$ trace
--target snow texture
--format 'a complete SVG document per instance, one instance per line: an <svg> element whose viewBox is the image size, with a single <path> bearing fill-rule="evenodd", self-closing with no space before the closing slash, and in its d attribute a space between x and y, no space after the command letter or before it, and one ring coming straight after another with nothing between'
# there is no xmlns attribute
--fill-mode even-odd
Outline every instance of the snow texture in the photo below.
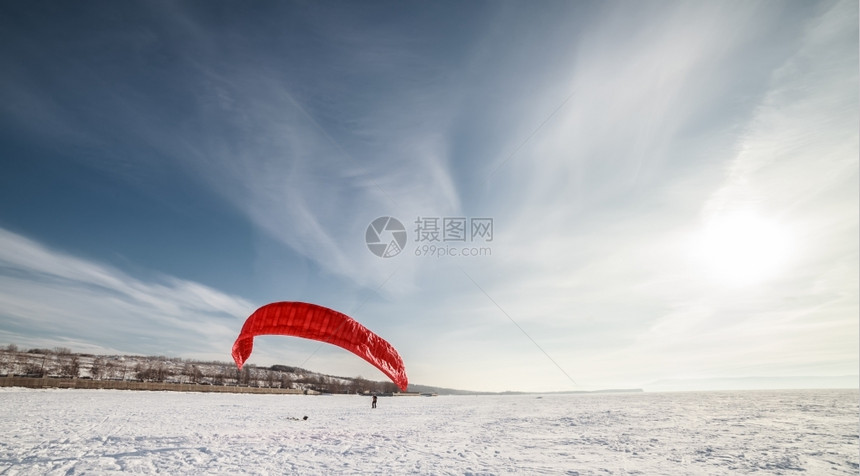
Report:
<svg viewBox="0 0 860 476"><path fill-rule="evenodd" d="M403 397L379 398L379 407L373 411L368 397L215 394L102 390L44 390L0 388L0 475L40 474L460 474L711 474L858 474L858 394L857 390L629 394Z"/></svg>

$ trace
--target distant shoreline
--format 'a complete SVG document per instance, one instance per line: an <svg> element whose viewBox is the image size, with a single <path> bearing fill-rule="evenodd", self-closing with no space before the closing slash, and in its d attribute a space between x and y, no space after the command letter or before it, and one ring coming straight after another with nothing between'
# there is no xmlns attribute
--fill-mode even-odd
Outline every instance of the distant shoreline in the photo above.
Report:
<svg viewBox="0 0 860 476"><path fill-rule="evenodd" d="M320 395L325 393L312 390L290 389L271 387L258 387L227 385L215 385L184 383L156 382L146 382L131 380L100 380L85 378L30 377L7 376L0 378L0 387L18 387L38 389L54 388L63 389L104 389L150 391L196 392L205 393L275 394L298 395ZM513 395L593 394L598 393L642 393L643 389L606 389L608 390L584 391L530 392L472 392L455 394L460 396L477 395L497 396ZM409 395L419 395L419 392L410 392Z"/></svg>
<svg viewBox="0 0 860 476"><path fill-rule="evenodd" d="M99 380L79 378L78 379L45 377L0 377L0 387L19 387L39 389L49 388L72 389L105 389L149 391L199 392L206 393L233 393L266 394L317 395L321 393L311 390L291 389L268 387L258 387L180 383L156 382L144 382L128 380Z"/></svg>

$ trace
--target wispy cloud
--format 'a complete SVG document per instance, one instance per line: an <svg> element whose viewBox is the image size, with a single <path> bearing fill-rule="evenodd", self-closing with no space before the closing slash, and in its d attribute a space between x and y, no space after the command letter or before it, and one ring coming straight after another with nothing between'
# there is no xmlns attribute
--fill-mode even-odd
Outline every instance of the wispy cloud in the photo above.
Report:
<svg viewBox="0 0 860 476"><path fill-rule="evenodd" d="M62 345L68 341L75 341L84 347L136 353L172 353L176 355L226 359L229 355L229 348L243 320L255 307L245 300L196 283L165 276L149 282L138 279L114 268L52 249L20 235L0 228L0 310L6 331L12 330L13 334L29 336L30 342L15 342L24 345Z"/></svg>
<svg viewBox="0 0 860 476"><path fill-rule="evenodd" d="M518 201L497 200L508 207L494 209L500 227L492 261L465 265L488 292L579 381L589 384L610 383L622 375L648 378L733 375L793 372L800 360L818 372L848 372L857 359L856 345L847 345L844 335L856 336L856 323L845 317L857 314L856 277L846 275L857 261L857 92L856 27L845 3L787 20L804 34L767 55L767 67L749 66L743 58L761 29L778 27L754 20L755 11L714 5L698 7L685 4L633 25L615 17L595 26L590 38L602 47L589 50L587 40L562 77L575 92L569 103L494 177L490 188L518 191ZM689 254L689 242L702 228L702 218L717 208L754 205L795 232L802 242L774 282L747 290L722 289ZM734 90L736 104L728 106L722 84L737 83L741 74L748 85ZM506 326L504 315L474 300L474 314L499 316L498 328ZM831 288L819 284L826 274L831 285L838 275L845 279ZM537 119L521 127L525 134ZM630 35L612 34L628 27ZM837 359L831 349L843 349Z"/></svg>
<svg viewBox="0 0 860 476"><path fill-rule="evenodd" d="M857 336L855 317L858 311L857 276L848 272L858 260L858 213L856 200L845 200L845 196L857 196L858 115L856 109L857 62L848 60L856 51L857 25L845 11L846 4L839 4L809 20L797 50L773 72L766 92L739 136L738 153L727 163L725 179L702 204L703 221L734 210L753 210L780 224L794 245L774 282L747 290L720 289L719 284L693 277L697 263L689 263L688 272L669 282L670 288L648 290L651 297L662 296L678 309L658 318L650 330L638 336L636 358L655 359L684 376L707 376L775 374L804 371L850 373L858 357L856 346L848 343ZM661 265L671 269L671 260ZM825 275L828 285L820 285Z"/></svg>
<svg viewBox="0 0 860 476"><path fill-rule="evenodd" d="M98 91L77 85L94 76L97 85L111 80L118 73L109 69L95 69L92 63L71 64L57 79L61 102L46 97L25 71L11 78L5 91L18 99L6 105L17 126L39 131L40 136L92 151L74 158L132 183L180 179L202 184L243 214L255 229L310 260L327 273L362 286L376 286L387 274L371 266L375 258L363 246L364 229L376 216L449 212L460 207L444 137L452 103L438 64L414 51L417 41L404 43L398 31L356 29L348 18L330 11L311 12L302 38L276 28L272 42L261 41L252 31L236 30L233 47L225 46L221 28L191 9L164 5L147 12L166 19L156 27L135 29L121 33L120 39L100 34L88 39L92 44L105 46L119 41L127 55L120 62L133 70L152 61L159 50L174 61L141 71L140 78L120 78L125 94L113 87ZM326 38L304 48L280 48L309 37ZM315 53L329 58L332 71L321 67ZM88 51L93 46L73 42L72 51ZM111 119L107 124L92 110L108 111ZM183 35L182 45L168 42L174 35ZM428 76L416 82L414 72L423 71ZM323 21L314 15L332 14ZM179 108L169 97L183 102ZM91 106L77 107L82 100Z"/></svg>
<svg viewBox="0 0 860 476"><path fill-rule="evenodd" d="M381 215L404 216L448 212L458 209L460 204L442 134L447 126L444 121L446 101L438 86L425 82L407 87L375 70L377 64L407 63L419 67L420 59L393 39L380 40L378 32L363 37L354 32L348 44L335 43L327 54L346 59L354 51L377 58L372 64L356 63L345 75L359 82L369 75L389 84L389 92L373 104L359 104L334 111L324 102L325 95L344 96L344 84L332 89L324 84L313 92L295 90L289 69L274 67L223 72L203 64L196 73L209 79L197 91L197 101L202 107L197 130L191 131L183 149L173 149L173 154L248 217L257 228L313 262L328 273L345 278L357 285L375 287L390 271L372 266L376 258L364 248L363 234L370 221ZM409 272L402 272L400 284L411 280ZM421 121L416 121L416 108L420 108Z"/></svg>

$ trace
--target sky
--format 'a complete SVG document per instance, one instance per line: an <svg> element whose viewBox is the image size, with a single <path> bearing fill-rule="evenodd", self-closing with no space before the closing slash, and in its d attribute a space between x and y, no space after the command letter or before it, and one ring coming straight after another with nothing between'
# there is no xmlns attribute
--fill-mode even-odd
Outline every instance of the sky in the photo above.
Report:
<svg viewBox="0 0 860 476"><path fill-rule="evenodd" d="M246 318L258 307L274 301L308 301L347 313L399 349L411 383L480 391L554 391L659 387L661 382L757 381L857 376L860 344L860 227L857 2L565 2L35 2L0 4L0 342L24 347L66 347L79 352L159 355L229 362L231 346ZM340 348L293 337L258 337L250 364L298 366L333 375L385 380L382 372Z"/></svg>

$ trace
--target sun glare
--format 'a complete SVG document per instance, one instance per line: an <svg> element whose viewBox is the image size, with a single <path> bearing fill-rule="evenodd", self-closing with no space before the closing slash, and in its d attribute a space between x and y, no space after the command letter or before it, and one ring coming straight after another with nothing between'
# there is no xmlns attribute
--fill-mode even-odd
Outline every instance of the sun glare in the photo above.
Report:
<svg viewBox="0 0 860 476"><path fill-rule="evenodd" d="M786 261L789 249L789 238L785 230L780 225L763 219L752 212L735 212L715 216L707 222L700 236L696 249L696 254L705 264L710 275L725 283L736 285L756 284L774 277L780 270Z"/></svg>

